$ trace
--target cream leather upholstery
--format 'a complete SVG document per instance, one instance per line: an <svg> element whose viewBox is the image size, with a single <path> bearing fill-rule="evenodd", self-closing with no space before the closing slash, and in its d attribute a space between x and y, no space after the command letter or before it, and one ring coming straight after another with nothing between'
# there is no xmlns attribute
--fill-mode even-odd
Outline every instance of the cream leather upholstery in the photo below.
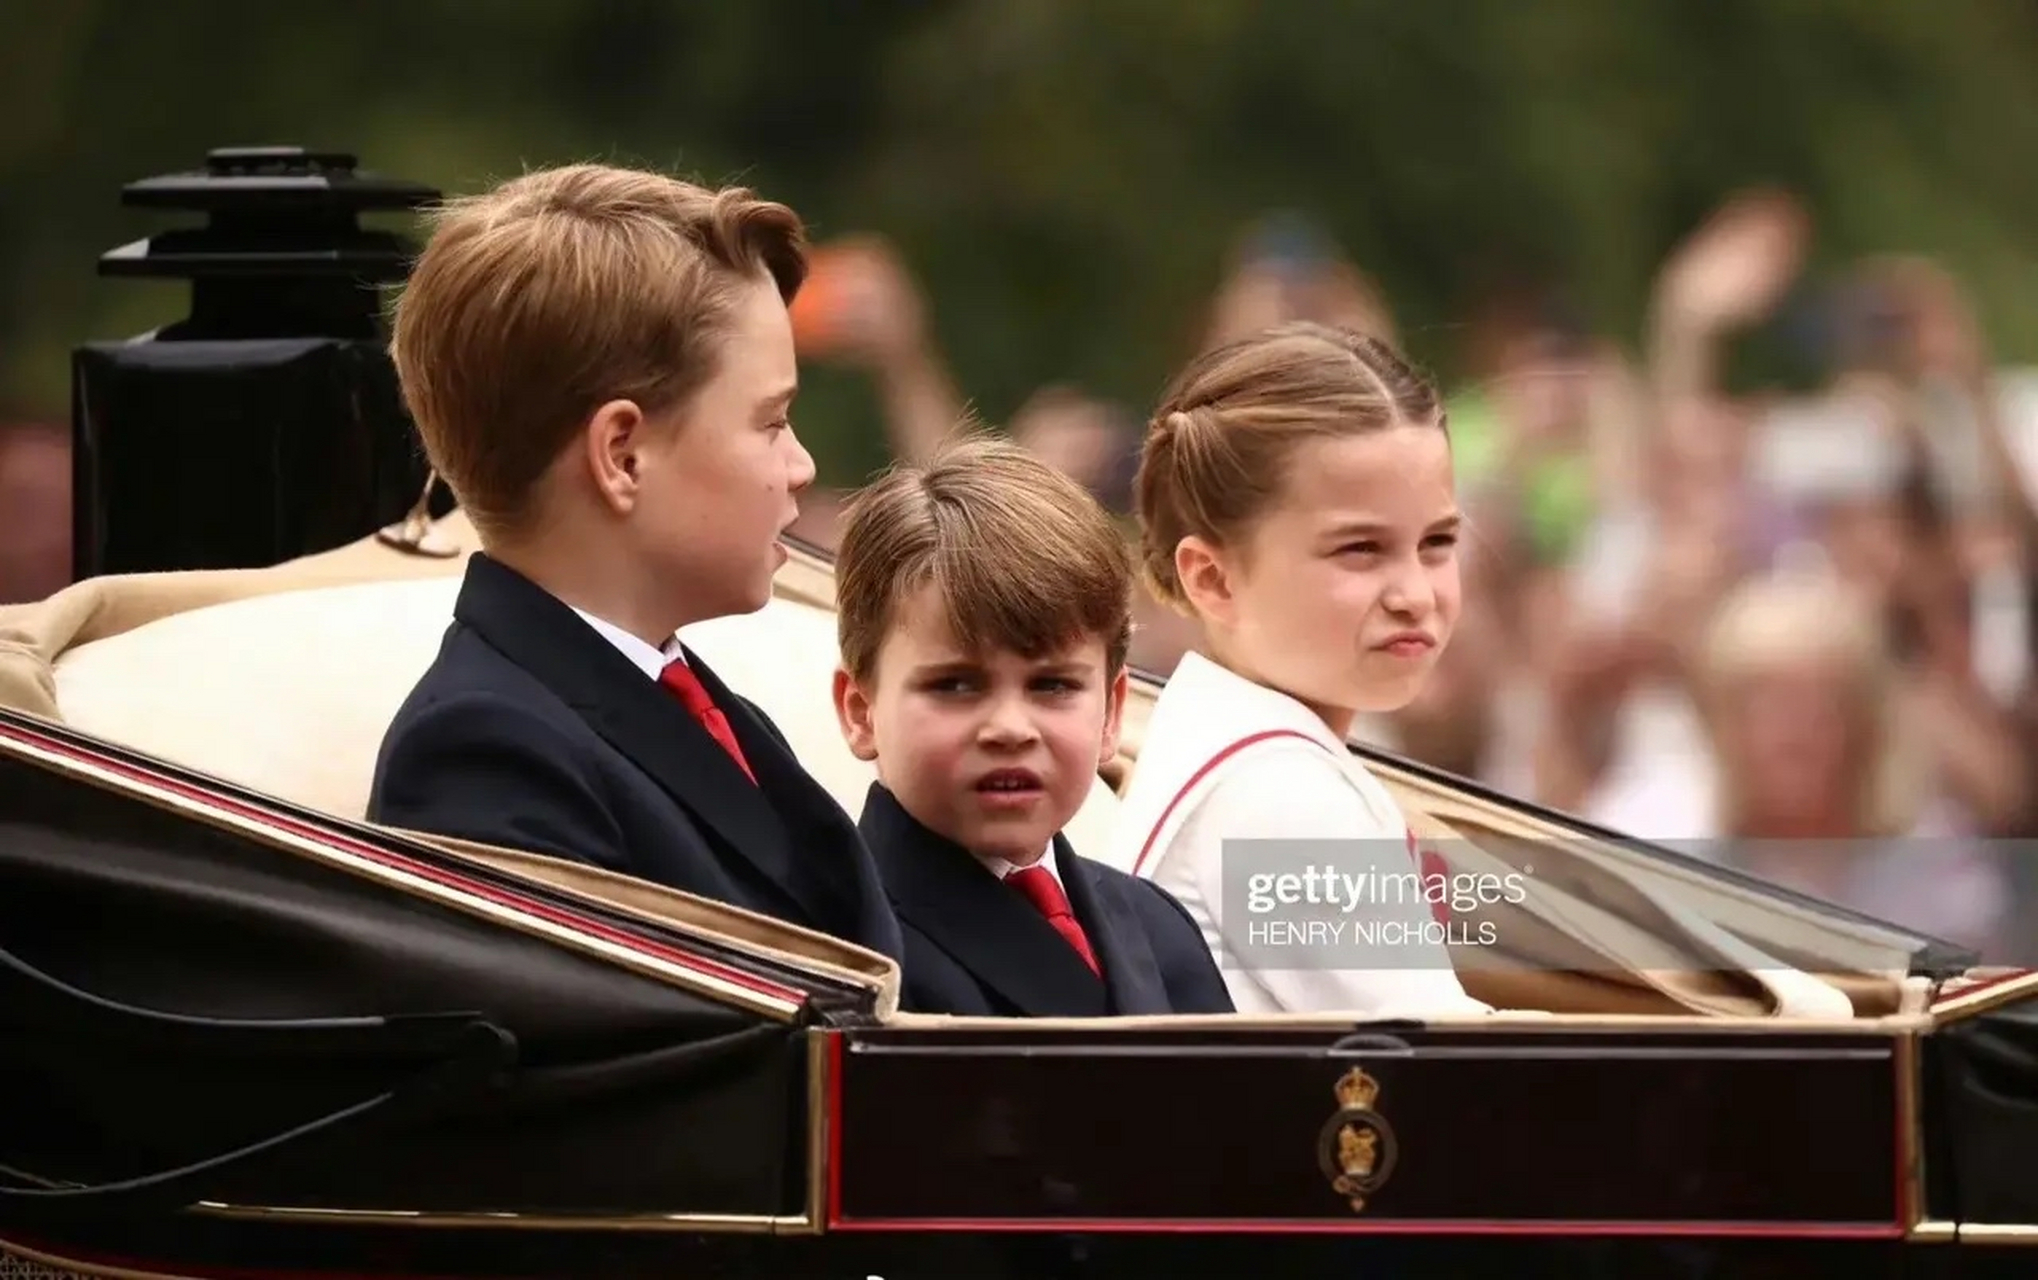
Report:
<svg viewBox="0 0 2038 1280"><path fill-rule="evenodd" d="M351 819L363 816L379 743L392 715L437 651L460 586L457 575L282 591L181 612L61 652L52 666L62 719L83 731L260 791ZM684 632L685 639L728 683L764 708L792 743L806 766L854 816L875 773L846 749L837 726L830 693L836 651L833 615L825 609L782 595L757 614L705 623ZM1116 798L1101 781L1069 832L1078 848L1105 849Z"/></svg>
<svg viewBox="0 0 2038 1280"><path fill-rule="evenodd" d="M444 577L280 592L183 612L66 651L54 663L57 700L65 722L89 733L268 794L351 819L363 817L379 741L398 705L437 652L460 580Z"/></svg>

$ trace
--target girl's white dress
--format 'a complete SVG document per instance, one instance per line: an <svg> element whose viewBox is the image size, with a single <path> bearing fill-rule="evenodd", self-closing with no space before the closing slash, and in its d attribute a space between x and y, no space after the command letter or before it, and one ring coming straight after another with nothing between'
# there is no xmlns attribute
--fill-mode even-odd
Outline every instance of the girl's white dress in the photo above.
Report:
<svg viewBox="0 0 2038 1280"><path fill-rule="evenodd" d="M1114 829L1110 864L1153 880L1173 894L1199 925L1241 1012L1347 1012L1372 1017L1425 1017L1490 1011L1466 993L1453 967L1440 924L1448 914L1417 889L1424 864L1408 825L1393 797L1307 707L1291 697L1245 679L1193 651L1183 657L1155 704Z"/></svg>

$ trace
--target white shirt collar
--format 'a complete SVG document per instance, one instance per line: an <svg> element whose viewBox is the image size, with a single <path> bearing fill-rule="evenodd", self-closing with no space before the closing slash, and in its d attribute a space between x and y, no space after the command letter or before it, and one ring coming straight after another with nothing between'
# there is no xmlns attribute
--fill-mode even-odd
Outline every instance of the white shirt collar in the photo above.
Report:
<svg viewBox="0 0 2038 1280"><path fill-rule="evenodd" d="M982 864L1001 880L1022 869L1020 866L1000 857L978 854L977 857ZM1061 878L1053 847L1051 844L1035 865L1044 867L1066 891L1066 887Z"/></svg>
<svg viewBox="0 0 2038 1280"><path fill-rule="evenodd" d="M576 608L574 612L588 625L607 640L652 680L658 679L666 665L675 660L683 660L683 651L676 636L668 640L662 648L654 647L639 637L605 620Z"/></svg>

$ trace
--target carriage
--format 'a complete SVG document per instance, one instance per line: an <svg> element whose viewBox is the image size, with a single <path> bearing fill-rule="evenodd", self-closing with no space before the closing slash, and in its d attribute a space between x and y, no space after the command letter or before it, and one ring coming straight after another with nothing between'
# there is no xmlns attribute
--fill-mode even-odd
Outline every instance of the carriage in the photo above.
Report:
<svg viewBox="0 0 2038 1280"><path fill-rule="evenodd" d="M105 576L0 614L0 1274L175 1276L876 1276L1212 1273L1530 1275L2023 1274L2038 1238L2038 972L1984 969L1963 949L1516 801L1385 753L1353 747L1456 870L1534 872L1535 893L1478 907L1504 944L1464 958L1467 989L1506 1011L1478 1018L1365 1021L1335 1014L1007 1021L902 1014L890 960L783 923L571 862L369 825L362 816L381 729L438 645L474 534L457 512L269 568ZM763 612L697 626L686 640L777 720L811 771L853 812L871 775L841 744L827 696L835 646L828 556L800 548ZM1102 851L1116 798L1107 769L1071 832L1078 847ZM1120 764L1132 768L1158 679L1136 680Z"/></svg>

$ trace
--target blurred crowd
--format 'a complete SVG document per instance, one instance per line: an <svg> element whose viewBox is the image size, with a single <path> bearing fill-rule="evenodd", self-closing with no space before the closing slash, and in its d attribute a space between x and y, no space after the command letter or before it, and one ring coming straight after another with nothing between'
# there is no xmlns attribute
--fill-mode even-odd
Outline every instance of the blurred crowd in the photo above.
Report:
<svg viewBox="0 0 2038 1280"><path fill-rule="evenodd" d="M2038 385L1998 366L1956 280L1929 260L1859 261L1830 284L1806 278L1814 226L1788 194L1755 190L1729 199L1660 265L1644 333L1594 336L1545 288L1498 296L1463 326L1469 376L1446 390L1460 489L1469 518L1465 619L1423 698L1401 713L1360 725L1360 738L1500 789L2005 958L2032 961L2038 874L2011 842L2038 832L2038 683L2034 683L2031 591L2038 578ZM864 238L825 246L794 316L803 356L862 368L881 395L896 456L919 458L949 433L969 403L938 349L930 301L885 242ZM1346 325L1398 342L1391 302L1308 221L1282 214L1252 227L1234 249L1202 331L1207 344L1296 317ZM1005 427L1126 515L1144 412L1050 380L1011 416ZM1794 353L1811 386L1744 389L1725 370L1752 332ZM1181 618L1143 600L1133 660L1164 675L1194 640ZM809 503L807 535L826 544L837 495Z"/></svg>
<svg viewBox="0 0 2038 1280"><path fill-rule="evenodd" d="M1957 281L1930 260L1863 260L1829 284L1806 279L1814 226L1789 195L1763 191L1731 198L1661 264L1643 333L1592 335L1545 289L1498 296L1463 325L1469 375L1448 390L1449 422L1467 516L1466 615L1427 692L1404 712L1360 725L1360 738L1516 795L1981 949L1986 958L2031 962L2038 923L2038 869L2013 842L2038 832L2038 703L2031 594L2038 570L2038 381L1999 367ZM793 314L803 358L858 368L873 381L897 457L919 459L950 434L971 402L940 352L933 306L898 253L876 237L823 244ZM1281 215L1253 227L1235 246L1200 333L1211 344L1287 319L1312 318L1399 340L1391 302L1309 221ZM59 431L0 425L0 602L40 598L69 580L69 442ZM1144 411L1050 379L1003 426L1081 481L1126 518ZM1739 340L1757 330L1807 356L1816 386L1751 390L1726 372ZM1195 639L1181 618L1143 599L1133 661L1165 675ZM800 532L827 546L844 493L811 495Z"/></svg>
<svg viewBox="0 0 2038 1280"><path fill-rule="evenodd" d="M68 432L31 418L0 415L0 604L39 599L63 587L71 578L71 452Z"/></svg>

